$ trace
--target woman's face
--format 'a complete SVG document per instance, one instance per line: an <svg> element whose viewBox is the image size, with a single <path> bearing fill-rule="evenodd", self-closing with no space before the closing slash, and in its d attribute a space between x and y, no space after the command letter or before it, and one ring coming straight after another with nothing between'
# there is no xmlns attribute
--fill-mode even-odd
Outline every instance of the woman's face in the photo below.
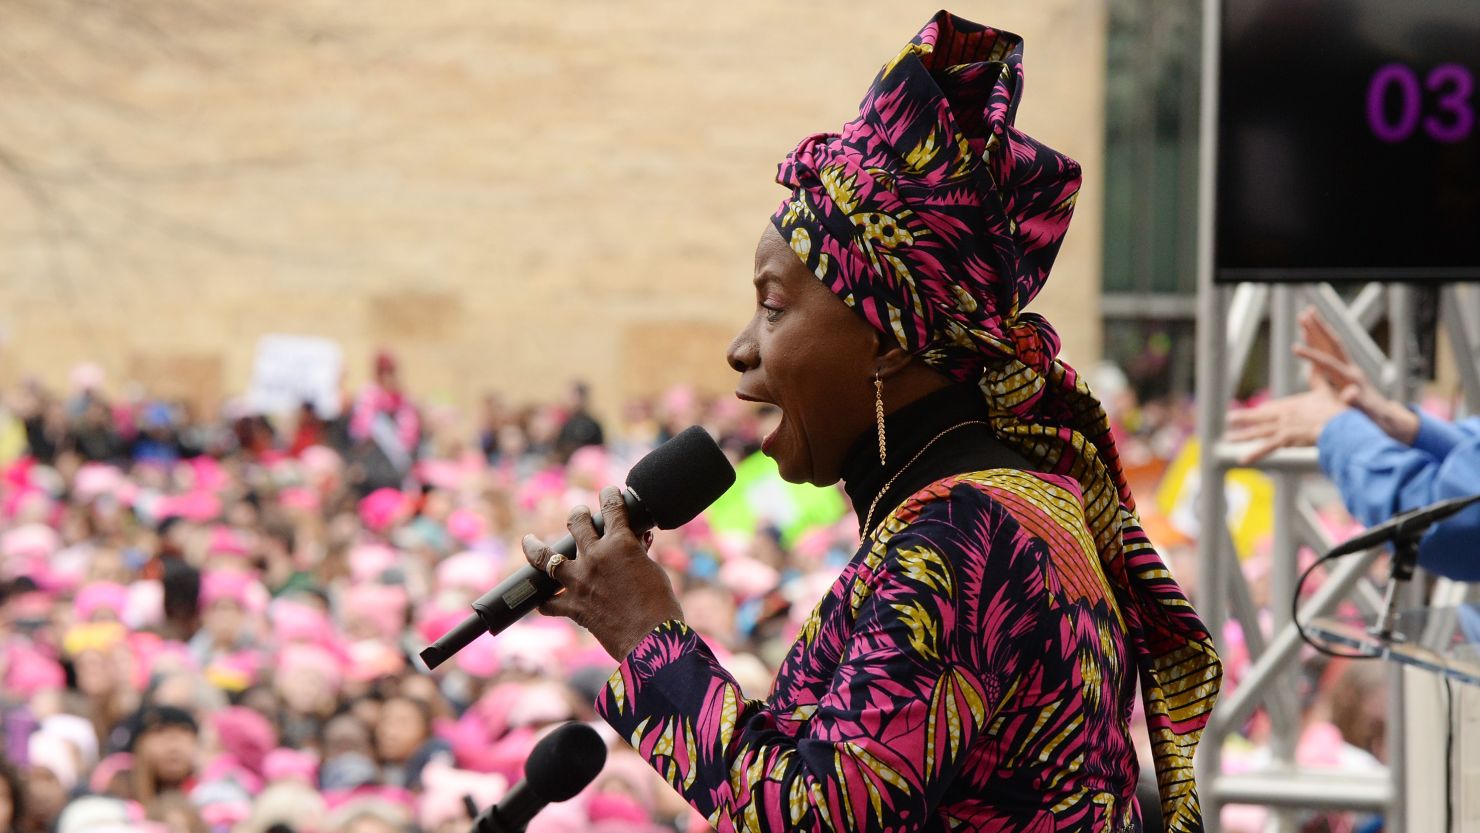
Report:
<svg viewBox="0 0 1480 833"><path fill-rule="evenodd" d="M245 613L238 603L229 599L218 599L210 604L203 615L203 626L217 645L230 645L235 643L245 623Z"/></svg>
<svg viewBox="0 0 1480 833"><path fill-rule="evenodd" d="M826 486L839 480L843 459L850 446L873 422L874 378L879 341L876 331L842 302L811 273L769 222L757 248L755 259L756 310L752 318L730 345L727 357L731 367L742 374L735 393L743 400L772 403L781 410L781 422L763 441L762 451L775 460L783 479Z"/></svg>
<svg viewBox="0 0 1480 833"><path fill-rule="evenodd" d="M86 695L93 697L104 697L112 694L120 684L120 678L116 667L108 653L100 650L86 650L74 658L74 665L78 689Z"/></svg>
<svg viewBox="0 0 1480 833"><path fill-rule="evenodd" d="M408 759L427 738L428 730L423 713L418 705L405 698L393 698L384 702L375 735L377 752L382 761L399 763Z"/></svg>

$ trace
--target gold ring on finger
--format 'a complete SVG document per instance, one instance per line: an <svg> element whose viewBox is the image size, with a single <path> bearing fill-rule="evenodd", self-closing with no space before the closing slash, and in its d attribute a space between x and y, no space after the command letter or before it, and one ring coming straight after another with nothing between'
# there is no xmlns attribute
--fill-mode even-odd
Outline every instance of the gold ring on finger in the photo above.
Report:
<svg viewBox="0 0 1480 833"><path fill-rule="evenodd" d="M558 567L568 561L568 557L560 553L554 553L545 566L545 570L547 574L551 579L558 580L556 576L556 571Z"/></svg>

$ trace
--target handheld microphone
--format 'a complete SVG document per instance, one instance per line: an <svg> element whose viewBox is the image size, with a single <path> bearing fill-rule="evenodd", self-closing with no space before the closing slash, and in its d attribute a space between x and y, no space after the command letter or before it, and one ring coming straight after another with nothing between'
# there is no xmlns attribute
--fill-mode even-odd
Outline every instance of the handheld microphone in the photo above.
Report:
<svg viewBox="0 0 1480 833"><path fill-rule="evenodd" d="M1354 537L1332 549L1328 557L1349 554L1370 548L1389 541L1399 541L1405 538L1423 534L1430 526L1480 501L1480 494L1448 499L1400 514Z"/></svg>
<svg viewBox="0 0 1480 833"><path fill-rule="evenodd" d="M622 495L632 531L639 535L654 527L670 530L689 522L723 494L735 482L735 472L723 452L703 428L694 425L659 446L636 463L626 479L627 488ZM473 603L474 613L419 653L427 668L434 669L485 632L497 634L558 593L562 585L544 573L526 565ZM551 546L552 550L574 560L578 552L574 539L568 534ZM603 530L603 521L599 514L592 515L598 534Z"/></svg>
<svg viewBox="0 0 1480 833"><path fill-rule="evenodd" d="M536 814L549 804L569 800L586 788L602 770L607 756L606 746L597 732L585 723L572 722L561 726L536 743L525 765L525 777L513 786L502 800L474 819L471 833L522 833Z"/></svg>

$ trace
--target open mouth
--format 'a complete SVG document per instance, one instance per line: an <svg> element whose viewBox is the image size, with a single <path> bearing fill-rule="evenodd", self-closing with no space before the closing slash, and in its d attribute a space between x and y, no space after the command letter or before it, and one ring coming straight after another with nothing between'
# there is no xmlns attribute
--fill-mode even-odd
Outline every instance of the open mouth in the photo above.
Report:
<svg viewBox="0 0 1480 833"><path fill-rule="evenodd" d="M735 396L740 400L761 406L759 410L764 414L769 411L773 411L780 416L774 428L761 440L761 452L771 457L771 449L781 432L781 428L785 418L784 413L780 407L772 402L737 390Z"/></svg>

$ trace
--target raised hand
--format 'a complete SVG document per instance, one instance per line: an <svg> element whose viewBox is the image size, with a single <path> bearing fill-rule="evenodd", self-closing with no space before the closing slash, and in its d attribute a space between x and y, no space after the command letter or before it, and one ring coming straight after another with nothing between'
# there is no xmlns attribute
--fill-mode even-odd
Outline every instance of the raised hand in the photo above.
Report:
<svg viewBox="0 0 1480 833"><path fill-rule="evenodd" d="M625 507L619 490L608 486L600 494L604 533L596 532L589 509L579 505L572 512L566 525L577 544L577 558L558 562L552 574L565 590L539 607L545 615L566 616L591 632L614 659L621 660L654 628L665 621L684 618L666 571L646 554L651 536L637 537L629 526ZM545 544L529 534L521 541L527 560L535 568L546 572L552 558L558 555Z"/></svg>

